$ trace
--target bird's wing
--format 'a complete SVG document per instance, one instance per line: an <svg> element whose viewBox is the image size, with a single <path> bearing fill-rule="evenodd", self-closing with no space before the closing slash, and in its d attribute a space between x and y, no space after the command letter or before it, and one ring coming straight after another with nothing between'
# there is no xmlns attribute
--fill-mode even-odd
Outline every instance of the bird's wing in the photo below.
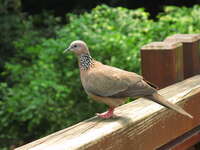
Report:
<svg viewBox="0 0 200 150"><path fill-rule="evenodd" d="M141 97L149 95L152 95L155 91L156 93L156 90L150 83L145 81L143 79L139 80L139 81L135 83L130 85L127 90L122 91L110 96L111 97L116 98L125 97L129 97L134 98Z"/></svg>
<svg viewBox="0 0 200 150"><path fill-rule="evenodd" d="M130 97L129 94L136 92L133 90L136 90L137 94L141 95L143 93L150 87L147 83L143 81L142 77L134 73L122 70L117 68L104 65L103 65L99 68L94 69L88 74L87 79L87 81L84 86L87 92L93 93L93 94L101 96L120 97ZM131 92L130 90L131 87Z"/></svg>

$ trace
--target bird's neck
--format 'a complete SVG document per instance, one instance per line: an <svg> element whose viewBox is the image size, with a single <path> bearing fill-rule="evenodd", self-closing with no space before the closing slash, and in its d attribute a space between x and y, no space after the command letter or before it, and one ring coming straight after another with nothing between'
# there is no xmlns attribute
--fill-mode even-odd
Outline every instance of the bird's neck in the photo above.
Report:
<svg viewBox="0 0 200 150"><path fill-rule="evenodd" d="M89 55L91 54L81 54L79 57L79 66L81 70L85 70L85 71L91 68L94 63L93 58Z"/></svg>

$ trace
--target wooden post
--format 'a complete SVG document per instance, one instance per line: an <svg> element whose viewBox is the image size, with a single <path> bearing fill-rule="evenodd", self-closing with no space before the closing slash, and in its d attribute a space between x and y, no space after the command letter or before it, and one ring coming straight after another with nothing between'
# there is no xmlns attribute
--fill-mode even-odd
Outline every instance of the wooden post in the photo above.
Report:
<svg viewBox="0 0 200 150"><path fill-rule="evenodd" d="M184 79L195 75L200 73L200 34L176 34L172 36L166 38L165 41L174 41L181 42L183 45L183 65L184 75Z"/></svg>
<svg viewBox="0 0 200 150"><path fill-rule="evenodd" d="M141 50L141 56L142 74L145 79L156 85L160 88L163 88L167 86L180 81L183 80L183 57L182 44L179 42L153 42L142 47Z"/></svg>

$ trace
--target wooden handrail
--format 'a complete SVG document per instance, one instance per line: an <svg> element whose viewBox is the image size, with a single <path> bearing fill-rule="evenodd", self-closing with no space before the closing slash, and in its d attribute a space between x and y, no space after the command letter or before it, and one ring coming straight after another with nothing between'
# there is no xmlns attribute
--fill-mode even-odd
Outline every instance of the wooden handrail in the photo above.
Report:
<svg viewBox="0 0 200 150"><path fill-rule="evenodd" d="M163 96L174 103L177 103L187 111L194 116L194 120L189 118L181 115L171 110L165 108L155 103L142 98L136 100L130 103L124 105L117 108L116 113L117 117L113 119L105 120L94 117L70 127L62 130L43 138L18 148L15 150L78 150L82 149L89 150L98 150L96 149L111 150L151 150L156 149L176 138L186 132L192 129L200 124L200 90L199 86L200 80L200 74L191 78L185 80L181 82L177 83L159 91Z"/></svg>

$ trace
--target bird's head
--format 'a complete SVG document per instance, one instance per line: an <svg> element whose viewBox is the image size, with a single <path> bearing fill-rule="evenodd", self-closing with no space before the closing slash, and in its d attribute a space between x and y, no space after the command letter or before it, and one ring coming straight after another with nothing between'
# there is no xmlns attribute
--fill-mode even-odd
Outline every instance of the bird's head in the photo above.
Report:
<svg viewBox="0 0 200 150"><path fill-rule="evenodd" d="M68 48L64 50L64 53L68 51L72 51L73 52L77 55L85 54L89 54L89 51L86 43L80 40L75 40L77 41L73 41Z"/></svg>

